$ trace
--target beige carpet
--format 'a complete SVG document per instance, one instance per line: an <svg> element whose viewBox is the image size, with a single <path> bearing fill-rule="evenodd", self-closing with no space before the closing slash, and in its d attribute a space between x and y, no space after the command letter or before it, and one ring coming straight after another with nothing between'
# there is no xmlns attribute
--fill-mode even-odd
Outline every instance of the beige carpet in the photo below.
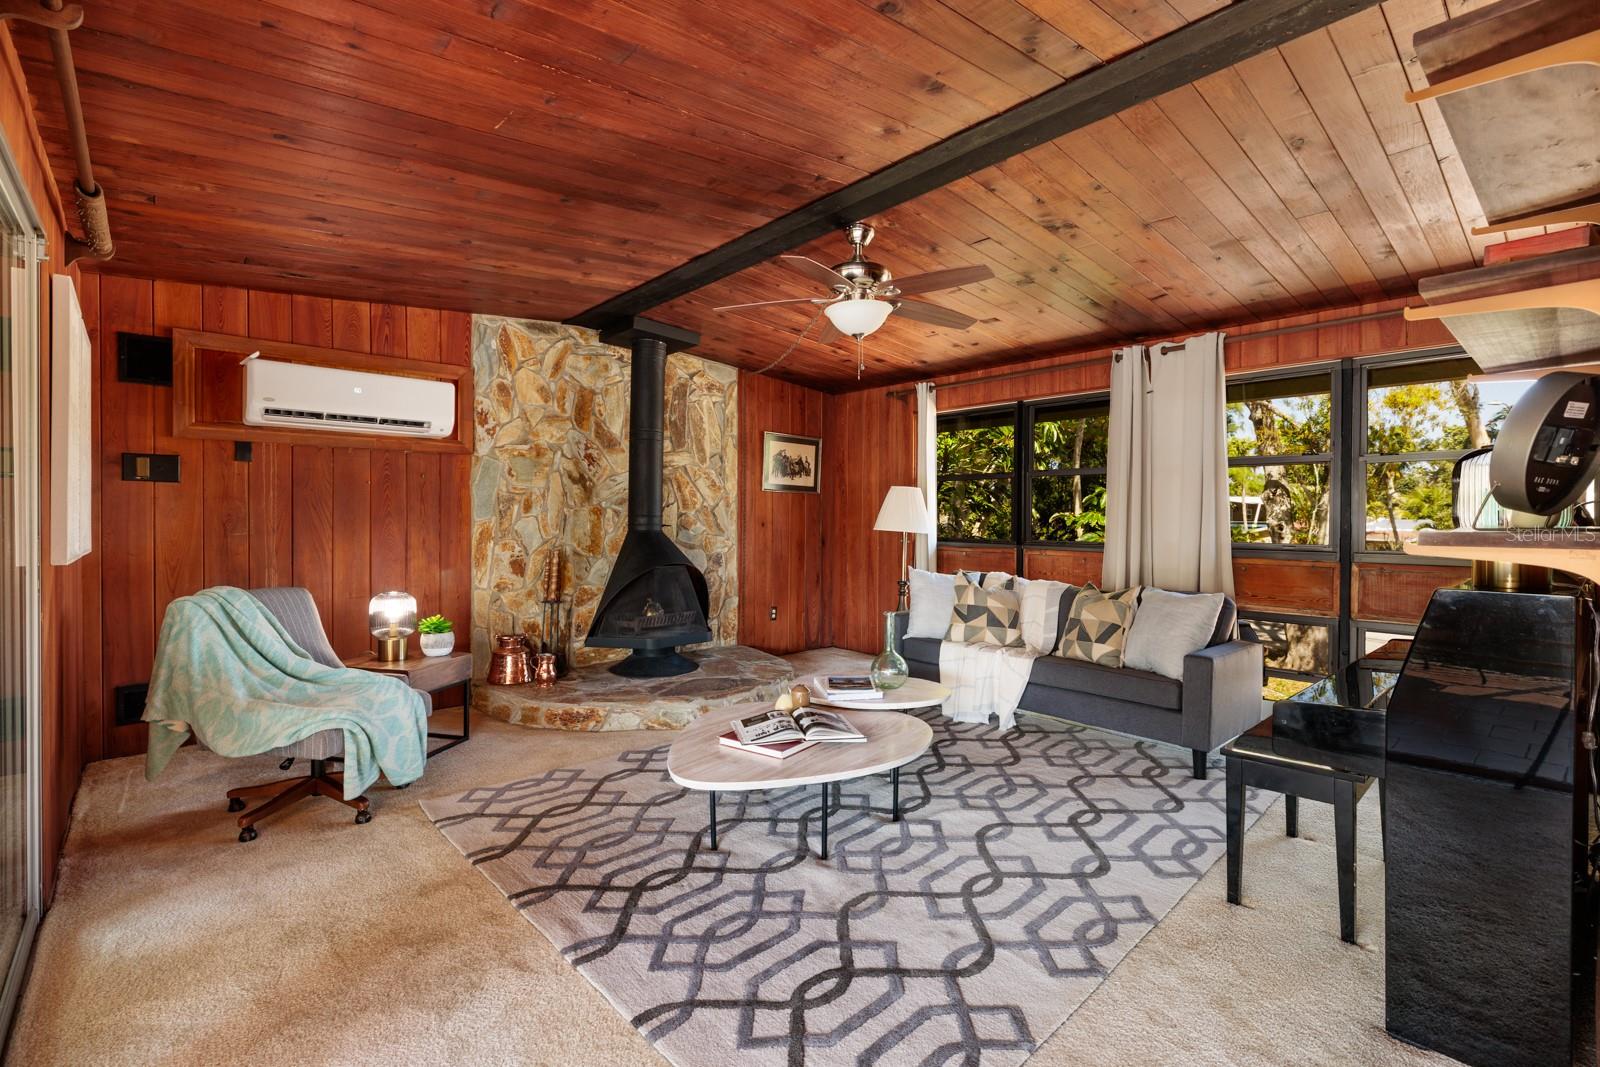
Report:
<svg viewBox="0 0 1600 1067"><path fill-rule="evenodd" d="M657 734L569 734L474 721L474 740L438 758L424 780L405 791L375 789L373 823L357 827L333 801L310 801L267 823L255 843L239 845L222 796L233 785L282 776L272 760L231 761L188 748L156 784L143 781L141 758L91 765L77 801L56 903L45 921L6 1062L19 1065L428 1064L640 1065L666 1063L428 823L417 801L658 742ZM1245 908L1227 907L1219 862L1032 1058L1030 1066L1451 1064L1393 1041L1382 1032L1382 874L1374 792L1363 806L1358 947L1338 942L1330 811L1317 804L1302 805L1302 839L1283 838L1281 804L1269 811L1246 840ZM837 658L811 654L796 665L801 671L837 669Z"/></svg>

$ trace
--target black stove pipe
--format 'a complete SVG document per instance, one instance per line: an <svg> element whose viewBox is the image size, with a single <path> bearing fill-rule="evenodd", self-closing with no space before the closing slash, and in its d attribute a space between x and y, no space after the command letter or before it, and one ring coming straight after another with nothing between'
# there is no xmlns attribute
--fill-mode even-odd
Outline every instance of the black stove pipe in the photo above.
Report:
<svg viewBox="0 0 1600 1067"><path fill-rule="evenodd" d="M629 491L628 503L629 527L633 530L660 530L662 526L663 488L666 345L661 339L636 334L632 341L629 428Z"/></svg>

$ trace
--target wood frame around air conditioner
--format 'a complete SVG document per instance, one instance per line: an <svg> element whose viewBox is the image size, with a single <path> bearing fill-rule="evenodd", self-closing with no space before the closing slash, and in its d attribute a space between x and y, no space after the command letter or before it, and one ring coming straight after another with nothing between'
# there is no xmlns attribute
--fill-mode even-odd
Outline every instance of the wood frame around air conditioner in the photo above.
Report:
<svg viewBox="0 0 1600 1067"><path fill-rule="evenodd" d="M469 453L472 449L473 394L471 366L378 355L185 329L173 330L173 430L177 437L272 442L324 446L391 449L416 452ZM244 370L239 364L255 351L266 359L386 375L430 379L452 383L456 391L456 418L452 435L447 438L423 438L352 432L251 425L242 421ZM202 352L224 353L237 359L211 360L211 370L221 374L204 381ZM237 418L216 417L217 408L229 404L227 393L237 389Z"/></svg>

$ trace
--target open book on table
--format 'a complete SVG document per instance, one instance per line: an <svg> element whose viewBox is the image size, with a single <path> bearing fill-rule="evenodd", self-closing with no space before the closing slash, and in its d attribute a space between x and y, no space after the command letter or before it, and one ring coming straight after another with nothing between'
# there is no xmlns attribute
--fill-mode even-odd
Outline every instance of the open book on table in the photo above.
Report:
<svg viewBox="0 0 1600 1067"><path fill-rule="evenodd" d="M824 742L858 742L867 740L843 715L817 708L808 707L792 711L770 710L733 721L732 726L739 742L744 745L778 744L797 741Z"/></svg>

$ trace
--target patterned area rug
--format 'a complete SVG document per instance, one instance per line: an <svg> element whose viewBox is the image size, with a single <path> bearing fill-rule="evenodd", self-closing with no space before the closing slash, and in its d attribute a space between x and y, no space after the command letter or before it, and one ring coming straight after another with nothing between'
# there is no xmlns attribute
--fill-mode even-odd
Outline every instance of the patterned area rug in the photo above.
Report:
<svg viewBox="0 0 1600 1067"><path fill-rule="evenodd" d="M422 805L437 827L660 1051L680 1067L875 1064L1018 1065L1055 1030L1224 852L1224 782L1219 771L1202 783L1190 777L1188 752L1030 715L1003 736L994 727L954 724L929 711L935 742L925 757L901 770L903 821L890 822L887 775L842 784L830 821L830 860L815 858L821 801L819 787L721 796L719 851L707 851L707 797L675 786L666 774L667 745L642 749L591 766L560 770ZM1264 805L1251 795L1247 819L1253 822Z"/></svg>

